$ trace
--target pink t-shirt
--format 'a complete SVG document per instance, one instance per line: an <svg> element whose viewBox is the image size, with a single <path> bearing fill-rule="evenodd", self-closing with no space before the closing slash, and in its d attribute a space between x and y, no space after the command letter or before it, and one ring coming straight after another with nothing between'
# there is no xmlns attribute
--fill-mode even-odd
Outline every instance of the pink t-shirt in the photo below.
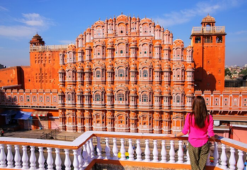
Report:
<svg viewBox="0 0 247 170"><path fill-rule="evenodd" d="M202 128L197 127L195 124L195 122L194 115L192 115L189 113L186 117L184 128L183 127L182 133L186 135L189 131L189 136L188 140L193 147L200 147L204 145L208 140L208 136L210 136L210 137L214 136L213 125L213 119L211 115L209 115L209 122L206 118L205 122L205 126ZM191 123L190 121L191 119Z"/></svg>

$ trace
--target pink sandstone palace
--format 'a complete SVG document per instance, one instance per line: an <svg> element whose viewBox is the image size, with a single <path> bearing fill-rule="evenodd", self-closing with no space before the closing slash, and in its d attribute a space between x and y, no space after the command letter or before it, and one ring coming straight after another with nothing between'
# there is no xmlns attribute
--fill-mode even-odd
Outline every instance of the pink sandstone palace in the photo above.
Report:
<svg viewBox="0 0 247 170"><path fill-rule="evenodd" d="M173 40L173 33L148 18L130 17L122 14L115 18L97 21L82 34L76 38L75 44L65 45L47 45L37 33L30 42L30 66L17 66L0 70L0 88L0 102L1 108L0 120L2 124L8 124L9 119L6 113L19 110L25 113L31 113L28 120L18 120L20 128L35 129L43 128L48 129L54 129L58 128L63 131L73 132L96 131L127 132L166 134L179 132L182 128L186 114L191 111L193 97L197 95L204 96L208 109L214 117L215 123L215 132L225 137L236 138L245 132L247 126L242 125L241 121L247 121L247 91L224 89L225 45L225 26L215 26L215 19L209 15L202 19L201 27L193 27L191 34L191 45L185 47L181 39Z"/></svg>

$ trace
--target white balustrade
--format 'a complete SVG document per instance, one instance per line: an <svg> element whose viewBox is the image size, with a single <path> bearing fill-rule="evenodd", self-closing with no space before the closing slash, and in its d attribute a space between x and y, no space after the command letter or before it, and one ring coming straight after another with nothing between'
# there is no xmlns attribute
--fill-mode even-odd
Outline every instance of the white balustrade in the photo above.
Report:
<svg viewBox="0 0 247 170"><path fill-rule="evenodd" d="M83 154L84 166L87 166L88 164L89 163L87 158L88 156L86 148L86 144L84 144L83 147Z"/></svg>
<svg viewBox="0 0 247 170"><path fill-rule="evenodd" d="M129 146L128 150L129 156L129 160L132 161L134 160L134 154L133 156L134 152L132 144L132 139L129 139Z"/></svg>
<svg viewBox="0 0 247 170"><path fill-rule="evenodd" d="M105 138L105 149L106 155L106 159L110 159L110 153L109 140L108 138Z"/></svg>
<svg viewBox="0 0 247 170"><path fill-rule="evenodd" d="M7 168L13 168L13 157L12 150L12 146L8 144L7 147Z"/></svg>
<svg viewBox="0 0 247 170"><path fill-rule="evenodd" d="M180 139L179 143L178 156L178 162L176 163L183 163L183 153L182 142Z"/></svg>
<svg viewBox="0 0 247 170"><path fill-rule="evenodd" d="M158 153L157 144L157 140L153 140L153 162L158 162Z"/></svg>
<svg viewBox="0 0 247 170"><path fill-rule="evenodd" d="M163 162L163 163L167 162L166 157L167 152L166 154L165 140L162 140L162 144L161 155L161 162Z"/></svg>
<svg viewBox="0 0 247 170"><path fill-rule="evenodd" d="M235 158L235 149L232 147L230 147L230 156L229 165L230 163L229 169L231 170L235 170L236 159Z"/></svg>
<svg viewBox="0 0 247 170"><path fill-rule="evenodd" d="M48 147L47 150L48 155L47 156L47 164L48 170L53 170L53 161L52 152L52 148Z"/></svg>
<svg viewBox="0 0 247 170"><path fill-rule="evenodd" d="M243 155L243 151L239 150L238 151L238 159L237 166L238 170L244 170L244 166Z"/></svg>
<svg viewBox="0 0 247 170"><path fill-rule="evenodd" d="M210 148L209 148L207 160L206 164L208 167L211 163L210 162Z"/></svg>
<svg viewBox="0 0 247 170"><path fill-rule="evenodd" d="M82 170L83 168L83 164L82 151L80 147L78 150L78 160L79 166L79 170Z"/></svg>
<svg viewBox="0 0 247 170"><path fill-rule="evenodd" d="M4 149L4 144L0 144L0 167L2 168L6 167L6 157Z"/></svg>
<svg viewBox="0 0 247 170"><path fill-rule="evenodd" d="M15 163L15 167L16 169L20 169L21 167L21 158L20 154L19 147L18 145L15 145L15 158L14 156ZM41 168L40 170L42 170Z"/></svg>
<svg viewBox="0 0 247 170"><path fill-rule="evenodd" d="M118 159L118 151L116 138L113 138L113 159L116 160Z"/></svg>
<svg viewBox="0 0 247 170"><path fill-rule="evenodd" d="M86 148L88 156L89 157L87 157L89 162L92 160L91 155L91 150L89 141L87 141L86 144Z"/></svg>
<svg viewBox="0 0 247 170"><path fill-rule="evenodd" d="M44 164L45 160L43 152L43 147L39 147L39 156L38 160L39 166L39 170L45 170Z"/></svg>
<svg viewBox="0 0 247 170"><path fill-rule="evenodd" d="M65 160L64 164L65 166L65 170L71 170L71 161L69 155L69 149L64 149L65 153Z"/></svg>
<svg viewBox="0 0 247 170"><path fill-rule="evenodd" d="M101 149L102 151L100 141L100 137L97 137L97 153L98 157L96 158L101 159L102 158Z"/></svg>
<svg viewBox="0 0 247 170"><path fill-rule="evenodd" d="M172 139L170 142L170 152L169 150L170 157L170 161L168 162L172 163L175 163L175 155L174 142Z"/></svg>
<svg viewBox="0 0 247 170"><path fill-rule="evenodd" d="M35 150L35 146L30 146L31 150L30 161L30 170L36 170L36 161Z"/></svg>
<svg viewBox="0 0 247 170"><path fill-rule="evenodd" d="M94 149L92 139L93 138L89 139L90 148L91 152L91 157L93 160L95 156L94 155Z"/></svg>
<svg viewBox="0 0 247 170"><path fill-rule="evenodd" d="M22 158L22 169L29 169L28 162L27 148L27 146L22 146L23 153Z"/></svg>
<svg viewBox="0 0 247 170"><path fill-rule="evenodd" d="M61 170L62 168L61 164L62 164L61 158L60 155L60 149L59 148L55 148L56 157L55 160L56 170Z"/></svg>
<svg viewBox="0 0 247 170"><path fill-rule="evenodd" d="M120 160L126 160L125 153L124 140L122 137L120 141L121 141L121 146L120 150L121 156Z"/></svg>
<svg viewBox="0 0 247 170"><path fill-rule="evenodd" d="M136 149L137 158L136 161L142 161L141 152L142 154L140 145L140 141L138 138L136 141L137 148Z"/></svg>
<svg viewBox="0 0 247 170"><path fill-rule="evenodd" d="M73 160L73 164L74 170L79 170L79 166L78 155L78 150L74 149L76 150L73 150L74 159Z"/></svg>
<svg viewBox="0 0 247 170"><path fill-rule="evenodd" d="M225 144L222 144L222 148L221 159L221 168L225 170L226 168L227 170L227 165L226 167L227 163L226 160L227 162L227 158L225 150Z"/></svg>

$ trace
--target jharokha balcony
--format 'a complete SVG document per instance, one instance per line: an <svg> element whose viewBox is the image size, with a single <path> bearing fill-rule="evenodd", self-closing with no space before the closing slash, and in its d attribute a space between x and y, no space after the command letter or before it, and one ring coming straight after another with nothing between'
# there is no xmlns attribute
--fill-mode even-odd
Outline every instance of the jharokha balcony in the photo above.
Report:
<svg viewBox="0 0 247 170"><path fill-rule="evenodd" d="M53 170L53 169L60 170L64 169L67 170L94 170L105 169L109 170L122 169L126 169L130 170L139 168L141 167L152 170L159 169L191 169L190 164L190 160L188 155L188 151L183 152L183 144L187 142L187 137L172 138L159 134L129 133L99 132L93 131L87 131L72 142L49 140L31 139L3 137L0 138L0 169L5 169L46 170L44 169ZM227 169L234 170L234 169L243 170L246 157L247 148L247 144L242 143L231 139L221 137L215 141L211 141L210 153L208 157L206 169L212 169L223 170Z"/></svg>

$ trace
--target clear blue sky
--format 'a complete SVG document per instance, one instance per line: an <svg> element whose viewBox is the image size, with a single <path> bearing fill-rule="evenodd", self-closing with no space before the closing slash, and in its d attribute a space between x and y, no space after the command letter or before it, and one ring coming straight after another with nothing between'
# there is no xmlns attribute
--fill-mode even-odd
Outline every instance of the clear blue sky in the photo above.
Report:
<svg viewBox="0 0 247 170"><path fill-rule="evenodd" d="M193 26L200 26L201 21L208 13L216 19L216 26L226 26L226 65L242 65L247 64L247 1L243 0L209 0L205 1L191 0L175 0L171 1L165 0L126 0L122 1L118 0L113 1L107 0L45 0L0 0L0 63L8 66L23 65L29 65L29 42L34 34L39 33L47 45L52 45L74 43L77 36L99 19L104 20L108 18L120 15L122 11L126 15L152 18L156 22L173 32L174 39L179 38L185 42L185 46L190 45L190 38L191 30Z"/></svg>

